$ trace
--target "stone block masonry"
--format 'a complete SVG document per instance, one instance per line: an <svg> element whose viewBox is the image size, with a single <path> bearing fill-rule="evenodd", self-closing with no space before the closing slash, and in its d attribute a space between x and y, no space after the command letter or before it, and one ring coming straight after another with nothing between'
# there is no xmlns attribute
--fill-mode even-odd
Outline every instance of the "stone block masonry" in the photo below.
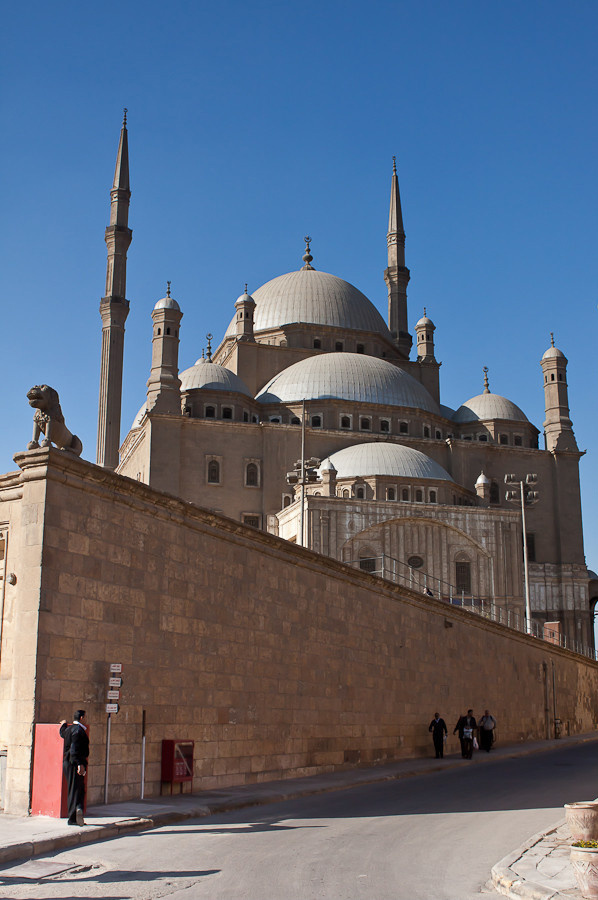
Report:
<svg viewBox="0 0 598 900"><path fill-rule="evenodd" d="M6 587L0 672L0 725L8 756L6 810L26 813L29 798L33 724L69 717L77 706L86 706L92 730L88 801L95 804L103 798L103 767L106 729L105 694L110 662L123 663L122 711L112 719L110 801L139 797L142 711L146 709L147 739L146 797L159 793L161 740L168 737L195 740L195 790L299 776L431 753L427 724L437 708L450 727L470 705L478 714L488 705L498 720L501 742L532 740L550 735L553 713L552 664L555 668L556 712L574 734L595 729L598 721L598 664L392 584L180 500L56 450L44 448L15 456L21 474L0 477L0 522L9 526L8 568L17 574L17 585ZM457 748L456 738L449 738L449 750Z"/></svg>

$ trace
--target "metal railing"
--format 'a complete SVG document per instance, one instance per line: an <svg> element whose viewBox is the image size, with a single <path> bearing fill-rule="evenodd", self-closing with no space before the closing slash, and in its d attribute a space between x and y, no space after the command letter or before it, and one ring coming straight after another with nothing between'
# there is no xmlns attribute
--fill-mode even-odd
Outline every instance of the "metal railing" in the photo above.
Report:
<svg viewBox="0 0 598 900"><path fill-rule="evenodd" d="M509 608L509 598L504 598L504 605L497 604L492 598L476 596L463 590L459 590L452 584L411 566L399 560L384 555L343 561L347 564L375 576L461 608L469 612L522 633L528 633L525 615L518 611ZM558 631L547 628L543 623L531 619L529 632L531 636L572 651L598 662L598 651L578 641L572 641Z"/></svg>

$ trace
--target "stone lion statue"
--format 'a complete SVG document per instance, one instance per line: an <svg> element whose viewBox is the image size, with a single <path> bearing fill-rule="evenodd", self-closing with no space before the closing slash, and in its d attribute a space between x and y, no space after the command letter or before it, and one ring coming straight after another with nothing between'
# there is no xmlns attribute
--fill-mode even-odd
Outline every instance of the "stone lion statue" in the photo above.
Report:
<svg viewBox="0 0 598 900"><path fill-rule="evenodd" d="M80 456L83 448L81 440L66 428L60 404L58 392L48 385L40 385L32 387L28 392L27 396L30 406L36 410L33 419L34 424L32 440L27 445L28 450L40 448L39 438L42 433L46 436L41 442L41 447L48 447L53 443L61 450L65 450Z"/></svg>

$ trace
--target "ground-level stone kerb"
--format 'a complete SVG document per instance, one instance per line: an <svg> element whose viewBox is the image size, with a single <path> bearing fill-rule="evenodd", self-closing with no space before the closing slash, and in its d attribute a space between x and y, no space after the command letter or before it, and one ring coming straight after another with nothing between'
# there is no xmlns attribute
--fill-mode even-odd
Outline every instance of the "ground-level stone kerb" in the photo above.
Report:
<svg viewBox="0 0 598 900"><path fill-rule="evenodd" d="M92 804L103 798L107 676L110 662L123 664L121 710L112 720L110 800L140 796L141 716L146 712L146 797L160 792L161 740L168 738L195 740L194 790L299 776L424 754L431 750L427 725L437 709L451 726L470 705L477 713L489 706L498 720L500 741L522 741L550 736L555 712L574 734L596 729L598 718L598 665L569 652L410 591L162 493L59 451L44 448L15 456L21 472L0 478L0 521L7 536L7 569L16 574L16 585L5 584L0 669L0 736L7 751L6 810L19 813L28 809L34 724L57 721L82 704L93 730L88 794ZM451 734L448 751L458 745Z"/></svg>

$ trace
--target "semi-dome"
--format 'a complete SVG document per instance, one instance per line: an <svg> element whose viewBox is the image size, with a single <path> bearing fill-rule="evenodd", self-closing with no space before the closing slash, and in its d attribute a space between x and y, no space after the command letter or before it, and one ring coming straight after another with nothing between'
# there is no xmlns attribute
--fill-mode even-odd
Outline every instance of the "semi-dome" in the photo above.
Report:
<svg viewBox="0 0 598 900"><path fill-rule="evenodd" d="M262 403L284 403L309 400L339 399L354 402L416 408L440 415L439 406L425 388L415 379L403 370L382 359L360 354L346 353L324 353L305 359L287 368L270 380L255 398Z"/></svg>
<svg viewBox="0 0 598 900"><path fill-rule="evenodd" d="M306 323L360 331L377 332L390 341L392 337L381 315L368 298L353 285L336 276L309 268L304 268L274 278L253 292L252 297L256 304L254 315L254 332L296 323ZM236 334L236 316L231 322L227 331L227 336Z"/></svg>
<svg viewBox="0 0 598 900"><path fill-rule="evenodd" d="M527 417L518 406L506 398L490 392L485 392L470 399L457 409L453 417L454 422L463 424L483 420L511 420L521 422L528 422Z"/></svg>
<svg viewBox="0 0 598 900"><path fill-rule="evenodd" d="M181 388L182 392L198 389L225 391L233 391L248 396L252 396L250 391L244 383L236 374L224 367L200 358L194 365L180 373Z"/></svg>
<svg viewBox="0 0 598 900"><path fill-rule="evenodd" d="M142 420L146 413L147 409L147 402L144 402L141 408L140 408L133 421L130 430L136 429L136 428L140 427Z"/></svg>
<svg viewBox="0 0 598 900"><path fill-rule="evenodd" d="M452 481L451 477L445 469L425 454L412 448L399 444L387 442L368 442L345 448L330 455L329 459L337 471L337 478L365 477L370 476L387 476L399 478L422 479L429 479L445 481Z"/></svg>

